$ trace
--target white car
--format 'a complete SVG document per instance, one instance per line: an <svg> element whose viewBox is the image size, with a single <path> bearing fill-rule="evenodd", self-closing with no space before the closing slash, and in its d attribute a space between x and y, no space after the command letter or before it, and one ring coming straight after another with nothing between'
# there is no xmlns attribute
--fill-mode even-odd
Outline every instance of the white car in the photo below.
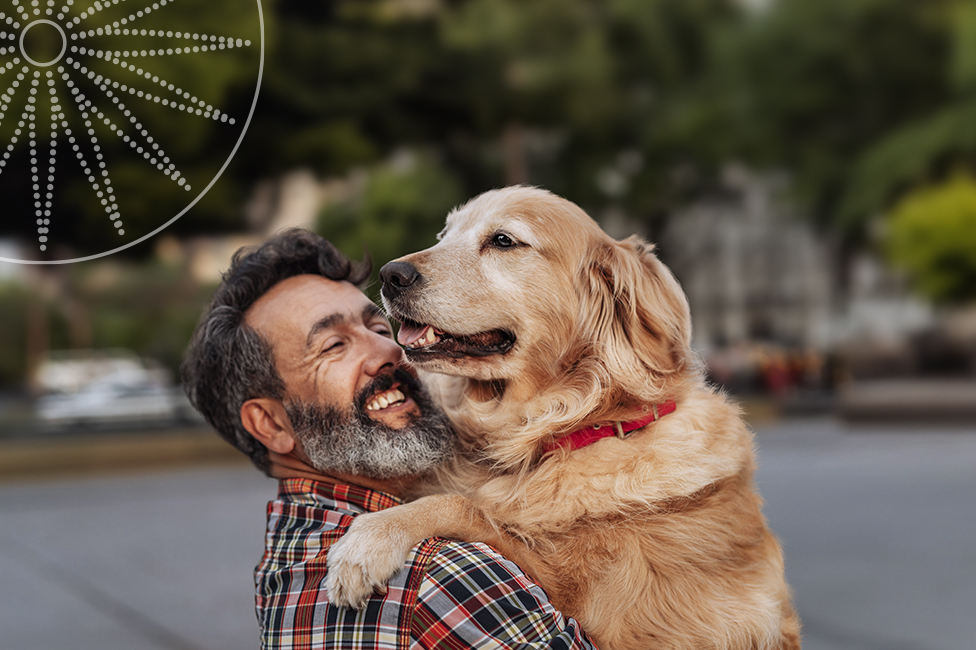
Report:
<svg viewBox="0 0 976 650"><path fill-rule="evenodd" d="M189 414L187 401L181 390L149 379L145 373L131 372L117 372L98 378L76 391L50 394L40 398L36 404L36 413L39 420L47 424L57 425L88 424L96 425L117 423L138 424L169 423L185 418Z"/></svg>

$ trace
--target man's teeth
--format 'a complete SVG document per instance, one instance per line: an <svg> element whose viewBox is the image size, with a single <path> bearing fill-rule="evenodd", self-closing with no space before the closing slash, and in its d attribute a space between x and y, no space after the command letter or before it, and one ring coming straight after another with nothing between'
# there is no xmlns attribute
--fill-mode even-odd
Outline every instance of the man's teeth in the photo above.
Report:
<svg viewBox="0 0 976 650"><path fill-rule="evenodd" d="M367 410L372 411L384 409L391 405L403 402L405 398L404 394L399 389L393 389L375 396L366 406Z"/></svg>
<svg viewBox="0 0 976 650"><path fill-rule="evenodd" d="M439 338L433 327L429 326L425 329L424 335L414 342L407 346L414 349L427 346L436 343L439 339Z"/></svg>

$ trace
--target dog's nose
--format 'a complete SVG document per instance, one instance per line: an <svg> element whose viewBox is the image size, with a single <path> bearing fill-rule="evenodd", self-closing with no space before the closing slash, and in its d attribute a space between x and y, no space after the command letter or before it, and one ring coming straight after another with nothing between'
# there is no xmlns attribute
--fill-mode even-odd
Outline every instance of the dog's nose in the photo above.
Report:
<svg viewBox="0 0 976 650"><path fill-rule="evenodd" d="M379 274L386 291L395 293L412 285L420 278L420 275L414 266L406 262L393 261L384 265L381 269Z"/></svg>

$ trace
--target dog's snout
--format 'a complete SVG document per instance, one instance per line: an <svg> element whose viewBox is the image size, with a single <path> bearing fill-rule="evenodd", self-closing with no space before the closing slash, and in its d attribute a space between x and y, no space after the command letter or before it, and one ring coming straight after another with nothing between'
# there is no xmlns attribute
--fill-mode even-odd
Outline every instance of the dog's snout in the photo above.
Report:
<svg viewBox="0 0 976 650"><path fill-rule="evenodd" d="M380 277L386 291L391 291L395 292L406 288L416 283L421 276L414 266L407 262L393 261L384 265L380 271Z"/></svg>

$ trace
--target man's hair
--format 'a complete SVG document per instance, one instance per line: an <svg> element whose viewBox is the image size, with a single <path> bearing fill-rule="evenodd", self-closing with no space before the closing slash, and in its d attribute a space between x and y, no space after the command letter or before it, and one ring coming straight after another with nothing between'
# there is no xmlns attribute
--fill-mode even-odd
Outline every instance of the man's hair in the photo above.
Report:
<svg viewBox="0 0 976 650"><path fill-rule="evenodd" d="M347 281L361 289L371 274L372 265L367 253L362 262L352 262L326 240L306 230L291 229L280 232L256 248L238 250L194 332L182 364L184 388L190 401L222 437L250 458L266 474L269 468L268 450L245 429L240 418L240 409L247 400L257 398L284 399L285 386L276 368L273 350L267 340L244 322L245 312L278 282L297 275L314 274L336 281Z"/></svg>

